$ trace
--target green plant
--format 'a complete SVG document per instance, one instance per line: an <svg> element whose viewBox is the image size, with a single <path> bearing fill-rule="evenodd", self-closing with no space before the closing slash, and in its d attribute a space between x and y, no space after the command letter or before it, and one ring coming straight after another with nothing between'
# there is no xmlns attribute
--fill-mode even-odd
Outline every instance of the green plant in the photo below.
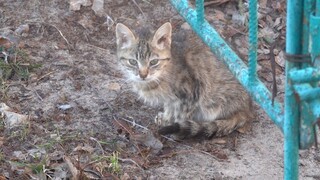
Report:
<svg viewBox="0 0 320 180"><path fill-rule="evenodd" d="M5 161L5 157L2 151L0 151L0 162L1 162Z"/></svg>
<svg viewBox="0 0 320 180"><path fill-rule="evenodd" d="M4 118L0 116L0 131L2 131L3 133L4 129L4 124L5 126L3 119Z"/></svg>
<svg viewBox="0 0 320 180"><path fill-rule="evenodd" d="M45 159L42 160L38 162L34 163L23 162L11 161L12 164L15 164L15 166L23 168L25 167L30 169L34 174L39 174L43 172L45 168L45 161L46 163Z"/></svg>
<svg viewBox="0 0 320 180"><path fill-rule="evenodd" d="M13 129L10 134L9 138L17 138L21 141L22 141L26 140L28 135L29 135L31 131L30 124L26 124L21 126L20 126Z"/></svg>
<svg viewBox="0 0 320 180"><path fill-rule="evenodd" d="M109 166L111 173L115 174L119 174L121 170L120 168L119 159L119 154L116 150L116 152L113 152L111 156L109 158L110 163Z"/></svg>
<svg viewBox="0 0 320 180"><path fill-rule="evenodd" d="M0 63L1 81L5 81L14 77L15 76L20 80L26 80L29 78L30 72L31 71L33 70L41 67L41 65L36 63L31 63L29 57L26 52L20 49L17 49L13 47L6 49L2 47L0 47L0 52L2 56L0 56Z"/></svg>

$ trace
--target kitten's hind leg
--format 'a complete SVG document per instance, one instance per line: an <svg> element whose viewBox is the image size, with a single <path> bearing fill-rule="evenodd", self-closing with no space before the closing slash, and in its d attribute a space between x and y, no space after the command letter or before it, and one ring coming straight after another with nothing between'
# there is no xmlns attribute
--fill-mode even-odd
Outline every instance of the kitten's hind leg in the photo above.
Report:
<svg viewBox="0 0 320 180"><path fill-rule="evenodd" d="M234 131L244 127L251 118L251 113L247 111L239 111L231 117L226 119L219 119L214 121L217 127L217 131L215 133L214 131L214 136L220 137L226 135L227 135Z"/></svg>

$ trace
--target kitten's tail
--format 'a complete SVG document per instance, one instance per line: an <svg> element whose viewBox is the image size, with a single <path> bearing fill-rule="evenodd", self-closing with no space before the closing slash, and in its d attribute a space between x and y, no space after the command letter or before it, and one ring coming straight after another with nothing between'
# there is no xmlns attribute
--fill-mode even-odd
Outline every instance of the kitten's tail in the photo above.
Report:
<svg viewBox="0 0 320 180"><path fill-rule="evenodd" d="M251 118L251 116L250 112L239 111L230 118L223 119L219 119L212 121L195 121L189 120L182 123L175 123L171 125L163 127L159 129L158 133L162 135L175 134L179 137L182 138L188 138L192 137L203 136L207 138L211 138L215 136L220 137L229 134L235 130L240 128L244 126Z"/></svg>

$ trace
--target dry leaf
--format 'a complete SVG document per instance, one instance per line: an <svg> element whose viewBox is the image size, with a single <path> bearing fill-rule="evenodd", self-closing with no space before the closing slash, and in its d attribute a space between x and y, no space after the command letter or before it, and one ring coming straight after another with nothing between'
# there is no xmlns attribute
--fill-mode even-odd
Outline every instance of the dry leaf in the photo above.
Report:
<svg viewBox="0 0 320 180"><path fill-rule="evenodd" d="M236 25L243 26L245 24L246 20L247 19L246 14L242 14L244 15L237 13L239 12L234 12L232 15L232 19L233 23L238 24Z"/></svg>
<svg viewBox="0 0 320 180"><path fill-rule="evenodd" d="M27 24L23 24L25 25L20 25L14 32L19 35L23 34L21 33L25 33L29 32L29 25Z"/></svg>
<svg viewBox="0 0 320 180"><path fill-rule="evenodd" d="M4 141L4 137L0 137L0 147L3 145Z"/></svg>
<svg viewBox="0 0 320 180"><path fill-rule="evenodd" d="M94 150L95 149L87 144L83 145L85 146L79 145L72 151L77 152L75 151L81 152L85 152L91 154Z"/></svg>
<svg viewBox="0 0 320 180"><path fill-rule="evenodd" d="M94 29L93 22L93 21L86 16L83 16L85 17L81 17L83 18L79 20L78 23L84 28L88 30L90 30Z"/></svg>
<svg viewBox="0 0 320 180"><path fill-rule="evenodd" d="M91 4L91 0L70 0L70 10L75 11L76 11L80 10L81 6L90 6Z"/></svg>
<svg viewBox="0 0 320 180"><path fill-rule="evenodd" d="M1 175L0 176L0 180L7 180L7 178L5 176Z"/></svg>
<svg viewBox="0 0 320 180"><path fill-rule="evenodd" d="M275 58L276 63L283 68L285 67L285 63L283 51L282 50L279 54L279 56L278 54Z"/></svg>
<svg viewBox="0 0 320 180"><path fill-rule="evenodd" d="M282 17L278 17L277 19L276 17L275 23L274 21L273 27L278 27L280 25Z"/></svg>
<svg viewBox="0 0 320 180"><path fill-rule="evenodd" d="M268 0L259 0L259 6L262 8L266 8L267 6L266 7Z"/></svg>
<svg viewBox="0 0 320 180"><path fill-rule="evenodd" d="M104 7L103 9L104 5L104 0L94 0L93 2L92 9L95 13L97 16L102 17L104 14Z"/></svg>
<svg viewBox="0 0 320 180"><path fill-rule="evenodd" d="M214 17L215 15L215 19L223 21L225 21L225 13L221 11L217 10L214 10L215 14Z"/></svg>
<svg viewBox="0 0 320 180"><path fill-rule="evenodd" d="M5 126L8 128L12 128L12 127L27 123L28 116L26 115L24 115L13 112L13 110L8 106L4 103L1 103L0 106L0 111L1 115L4 119Z"/></svg>
<svg viewBox="0 0 320 180"><path fill-rule="evenodd" d="M204 2L204 6L215 5L221 5L221 4L229 2L231 0L212 0Z"/></svg>
<svg viewBox="0 0 320 180"><path fill-rule="evenodd" d="M215 138L217 139L213 139L212 142L216 144L226 144L227 142L225 139L221 138Z"/></svg>
<svg viewBox="0 0 320 180"><path fill-rule="evenodd" d="M186 22L182 24L181 27L182 29L187 30L191 30L191 29L190 25Z"/></svg>
<svg viewBox="0 0 320 180"><path fill-rule="evenodd" d="M109 83L107 86L108 89L111 90L119 91L121 87L119 84L120 83Z"/></svg>
<svg viewBox="0 0 320 180"><path fill-rule="evenodd" d="M120 180L129 180L130 178L130 176L126 173L124 173L120 178Z"/></svg>
<svg viewBox="0 0 320 180"><path fill-rule="evenodd" d="M9 38L2 36L0 36L0 47L3 47L8 48L12 47L14 43L9 40Z"/></svg>
<svg viewBox="0 0 320 180"><path fill-rule="evenodd" d="M69 157L65 156L64 155L64 159L69 168L70 171L72 175L72 180L77 180L79 176L79 171L74 165Z"/></svg>

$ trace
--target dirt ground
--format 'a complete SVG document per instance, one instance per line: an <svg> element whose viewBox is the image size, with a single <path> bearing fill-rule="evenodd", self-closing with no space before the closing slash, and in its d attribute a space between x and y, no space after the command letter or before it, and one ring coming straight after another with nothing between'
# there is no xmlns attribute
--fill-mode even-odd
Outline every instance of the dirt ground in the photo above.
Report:
<svg viewBox="0 0 320 180"><path fill-rule="evenodd" d="M156 28L165 22L170 21L175 31L181 27L189 28L168 1L144 0L105 0L102 15L99 16L88 6L76 11L71 11L69 1L59 0L31 0L27 1L13 0L0 0L0 35L8 38L15 43L28 59L28 63L41 64L41 67L31 71L26 80L15 76L2 81L1 90L1 103L5 103L17 113L28 116L27 123L14 127L8 127L2 117L0 129L0 179L73 179L121 179L283 179L283 135L262 110L255 106L257 114L250 131L243 133L234 133L228 137L218 138L209 141L187 140L180 142L172 141L156 135L149 136L160 140L161 148L156 151L145 143L145 138L149 137L142 128L147 128L152 132L157 132L152 120L159 110L143 104L130 89L117 69L114 24L121 22L131 27L139 26L148 23ZM274 50L277 66L278 99L282 101L284 84L283 71L284 67L282 50L284 45L285 23L285 1L262 0L260 5L259 36L260 41L258 74L270 90L272 82L269 58L270 37L276 37L277 46ZM238 53L246 60L247 47L246 36L247 29L245 4L239 4L237 0L221 4L211 4L206 7L207 18ZM320 179L320 151L312 148L300 152L300 166L299 179ZM29 25L21 32L17 31L22 25Z"/></svg>

